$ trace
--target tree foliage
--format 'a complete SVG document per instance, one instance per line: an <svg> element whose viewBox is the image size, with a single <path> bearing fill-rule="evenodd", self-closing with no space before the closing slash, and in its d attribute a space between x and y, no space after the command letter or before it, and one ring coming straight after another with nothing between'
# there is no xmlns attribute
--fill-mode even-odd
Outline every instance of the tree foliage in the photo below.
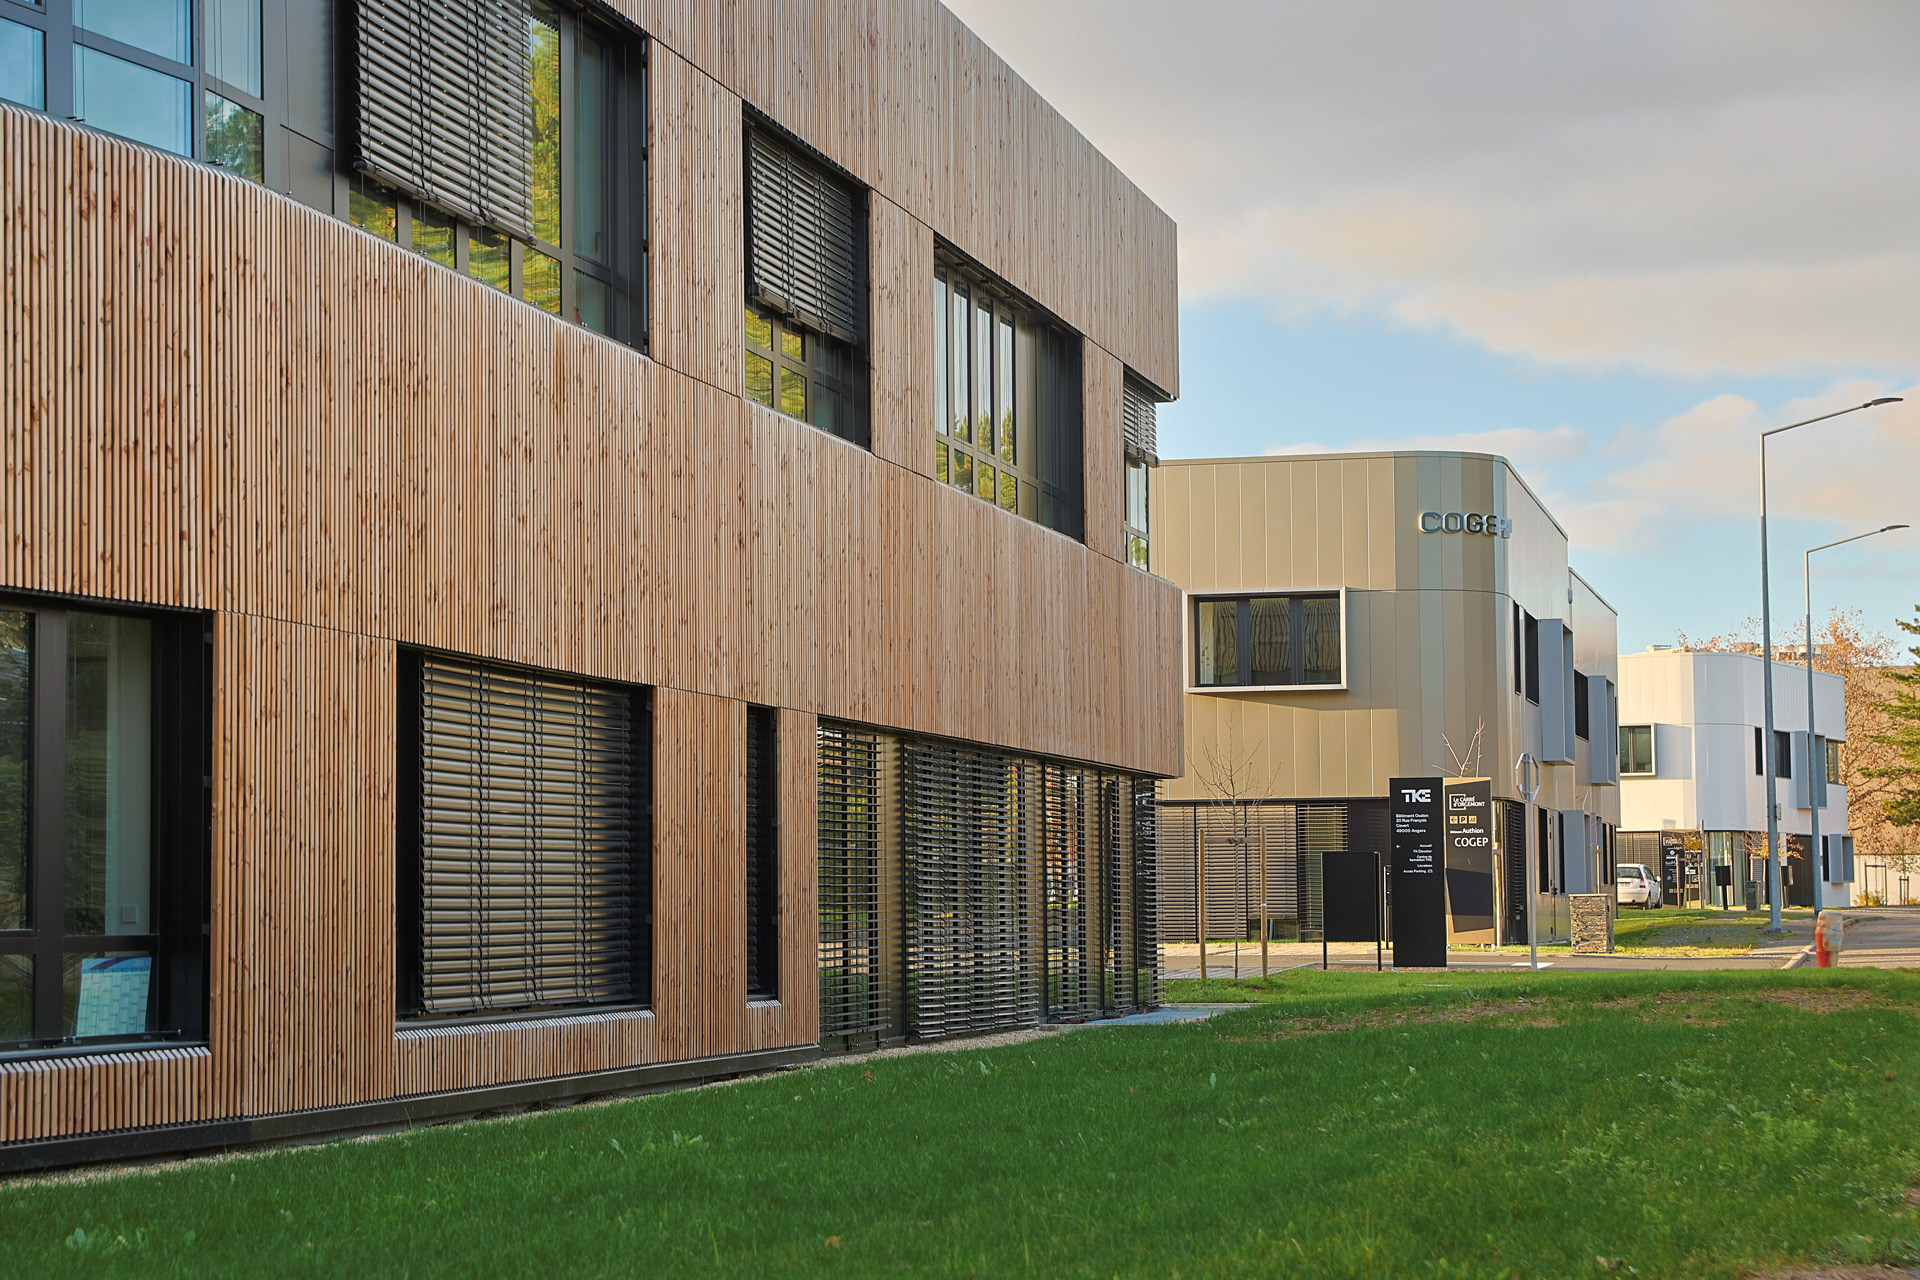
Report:
<svg viewBox="0 0 1920 1280"><path fill-rule="evenodd" d="M1867 771L1871 777L1886 784L1888 793L1881 806L1888 822L1907 829L1920 823L1920 665L1885 673L1893 686L1891 695L1875 703L1874 710L1887 721L1885 729L1870 736L1873 743L1890 749L1890 758ZM1920 637L1920 606L1913 621L1897 620L1897 625L1910 635ZM1915 659L1920 661L1920 642L1908 650Z"/></svg>

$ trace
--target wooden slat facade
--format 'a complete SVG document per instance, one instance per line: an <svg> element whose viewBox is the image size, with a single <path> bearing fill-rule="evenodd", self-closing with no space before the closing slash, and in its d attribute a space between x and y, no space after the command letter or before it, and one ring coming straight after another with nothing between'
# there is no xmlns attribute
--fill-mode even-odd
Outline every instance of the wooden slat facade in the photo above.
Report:
<svg viewBox="0 0 1920 1280"><path fill-rule="evenodd" d="M0 105L0 345L5 370L0 485L0 587L209 611L215 634L210 1022L207 1046L0 1065L0 1142L294 1111L815 1043L814 726L819 715L1163 776L1181 772L1178 591L1120 563L1120 368L1177 389L1172 224L943 9L918 0L734 3L631 3L650 33L650 357L578 329L234 176ZM413 645L653 687L655 995L651 1011L397 1031L395 983L397 660ZM741 399L741 120L750 103L870 185L872 450L863 450ZM1082 545L931 479L931 290L935 231L1085 332L1089 543ZM779 707L780 1000L744 1000L744 739L746 702Z"/></svg>

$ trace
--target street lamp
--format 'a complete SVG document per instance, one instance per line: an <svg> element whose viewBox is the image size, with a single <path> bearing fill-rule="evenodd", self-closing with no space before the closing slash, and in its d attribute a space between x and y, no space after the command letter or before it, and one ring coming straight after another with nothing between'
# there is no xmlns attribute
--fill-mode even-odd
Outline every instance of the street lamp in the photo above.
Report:
<svg viewBox="0 0 1920 1280"><path fill-rule="evenodd" d="M1768 877L1770 916L1768 934L1782 934L1778 816L1774 754L1774 725L1768 568L1766 492L1766 440L1770 436L1863 409L1900 401L1902 397L1881 397L1859 405L1760 432L1760 515L1762 595L1764 739L1762 752L1768 827Z"/></svg>
<svg viewBox="0 0 1920 1280"><path fill-rule="evenodd" d="M1803 556L1803 570L1805 589L1805 656L1808 717L1807 745L1808 793L1810 816L1810 860L1815 876L1820 876L1821 853L1819 819L1820 800L1825 784L1817 781L1824 778L1825 760L1813 761L1813 750L1816 738L1811 590L1811 555L1817 552L1885 533L1910 528L1905 524L1893 524L1807 549ZM1816 888L1816 910L1820 907L1819 894ZM1816 879L1816 885L1824 882Z"/></svg>

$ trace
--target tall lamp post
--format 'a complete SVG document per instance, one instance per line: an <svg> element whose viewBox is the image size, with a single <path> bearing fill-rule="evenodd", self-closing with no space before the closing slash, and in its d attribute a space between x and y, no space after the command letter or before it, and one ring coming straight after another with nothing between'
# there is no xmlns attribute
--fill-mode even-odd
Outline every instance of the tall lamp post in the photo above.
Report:
<svg viewBox="0 0 1920 1280"><path fill-rule="evenodd" d="M1910 528L1905 524L1894 524L1810 548L1802 555L1805 591L1805 662L1809 728L1807 738L1808 793L1810 816L1810 858L1814 875L1820 876L1823 863L1819 822L1820 800L1824 792L1825 761L1812 759L1817 727L1815 710L1811 586L1811 554L1884 533ZM1816 910L1821 906L1816 889ZM1826 881L1816 878L1816 885Z"/></svg>
<svg viewBox="0 0 1920 1280"><path fill-rule="evenodd" d="M1881 397L1859 405L1760 432L1760 525L1762 596L1764 739L1762 753L1768 828L1768 880L1770 915L1768 934L1782 934L1778 803L1776 791L1775 744L1771 648L1766 491L1766 442L1768 437L1859 410L1901 401L1902 397Z"/></svg>

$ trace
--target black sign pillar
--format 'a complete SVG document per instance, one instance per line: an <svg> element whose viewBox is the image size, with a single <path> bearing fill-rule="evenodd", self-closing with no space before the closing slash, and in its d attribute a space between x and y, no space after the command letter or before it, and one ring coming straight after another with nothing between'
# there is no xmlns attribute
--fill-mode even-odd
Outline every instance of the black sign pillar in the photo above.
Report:
<svg viewBox="0 0 1920 1280"><path fill-rule="evenodd" d="M1461 941L1471 943L1495 942L1495 911L1492 807L1490 779L1453 781L1445 786L1446 878L1453 934Z"/></svg>
<svg viewBox="0 0 1920 1280"><path fill-rule="evenodd" d="M1391 874L1393 956L1395 967L1446 967L1447 932L1444 845L1443 780L1439 778L1397 778L1390 781L1389 805L1392 849Z"/></svg>

